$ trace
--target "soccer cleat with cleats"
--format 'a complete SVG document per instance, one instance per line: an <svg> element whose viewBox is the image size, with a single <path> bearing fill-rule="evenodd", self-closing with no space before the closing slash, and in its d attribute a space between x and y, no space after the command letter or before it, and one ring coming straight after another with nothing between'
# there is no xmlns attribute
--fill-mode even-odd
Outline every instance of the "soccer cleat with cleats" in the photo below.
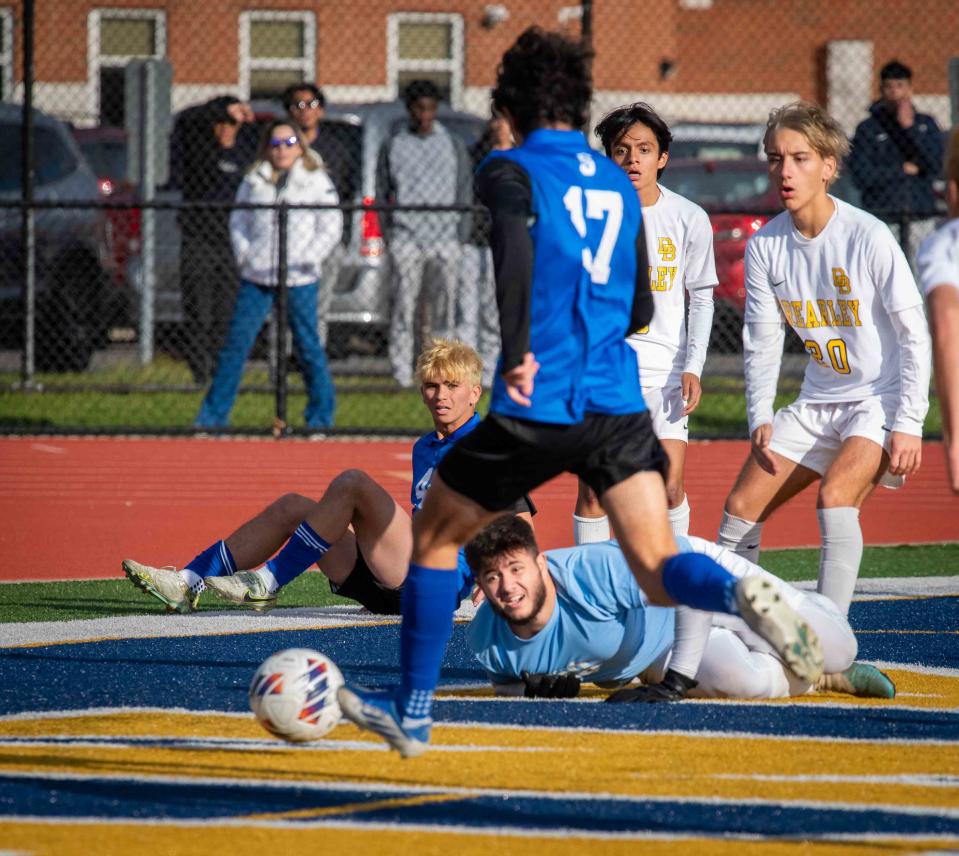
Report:
<svg viewBox="0 0 959 856"><path fill-rule="evenodd" d="M814 685L823 673L823 656L819 640L812 628L784 601L777 587L767 579L759 575L740 578L736 588L736 599L741 616L751 628L769 643L796 677Z"/></svg>
<svg viewBox="0 0 959 856"><path fill-rule="evenodd" d="M129 559L122 562L122 567L125 575L135 586L163 603L169 612L186 614L195 612L200 595L192 591L181 573L173 569L151 567Z"/></svg>
<svg viewBox="0 0 959 856"><path fill-rule="evenodd" d="M205 585L223 599L231 603L247 607L257 611L265 611L277 606L277 592L270 592L260 575L254 572L239 572L229 576L218 576L205 578Z"/></svg>
<svg viewBox="0 0 959 856"><path fill-rule="evenodd" d="M834 692L848 694L860 697L890 699L894 698L896 694L896 687L892 680L876 667L865 663L855 662L843 672L823 675L816 684L816 690L824 692Z"/></svg>
<svg viewBox="0 0 959 856"><path fill-rule="evenodd" d="M431 717L413 718L401 715L394 694L388 691L377 691L345 686L339 688L337 695L343 715L359 727L380 735L404 758L416 757L426 751L429 743L432 721Z"/></svg>

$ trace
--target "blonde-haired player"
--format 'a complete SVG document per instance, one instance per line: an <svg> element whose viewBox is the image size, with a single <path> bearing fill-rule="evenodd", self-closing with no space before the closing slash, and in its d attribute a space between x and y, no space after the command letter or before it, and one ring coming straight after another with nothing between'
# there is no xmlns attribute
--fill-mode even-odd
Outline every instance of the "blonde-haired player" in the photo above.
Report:
<svg viewBox="0 0 959 856"><path fill-rule="evenodd" d="M932 333L936 386L940 401L949 482L954 493L959 494L959 128L952 133L946 160L947 202L950 220L921 244L917 260L920 282L928 303L930 328Z"/></svg>
<svg viewBox="0 0 959 856"><path fill-rule="evenodd" d="M642 207L651 287L655 309L652 322L627 338L637 355L642 393L652 418L654 430L669 458L667 494L671 527L676 535L688 535L690 510L684 484L689 415L698 407L702 393L700 379L706 357L713 317L713 294L717 281L713 248L713 231L707 214L700 206L660 185L658 180L667 165L672 134L666 122L647 104L639 102L611 110L595 128L607 155L627 172ZM581 481L574 524L577 544L592 537L609 537L608 524L598 503ZM689 299L688 329L686 314L686 295Z"/></svg>
<svg viewBox="0 0 959 856"><path fill-rule="evenodd" d="M817 511L822 541L818 589L847 613L855 586L863 547L859 513L865 500L879 481L895 487L920 466L922 425L928 408L929 338L920 296L906 259L886 224L828 194L849 144L839 125L816 105L799 101L771 112L764 139L771 182L785 209L747 242L744 344L747 409L753 448L726 502L718 542L756 562L762 525L775 510L818 479ZM773 415L773 404L780 367L785 323L802 338L809 357L799 397Z"/></svg>

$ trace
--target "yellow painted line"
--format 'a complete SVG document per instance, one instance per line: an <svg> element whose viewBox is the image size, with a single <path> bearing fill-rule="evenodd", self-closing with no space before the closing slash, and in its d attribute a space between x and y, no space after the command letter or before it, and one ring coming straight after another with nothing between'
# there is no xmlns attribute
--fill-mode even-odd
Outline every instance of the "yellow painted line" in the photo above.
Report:
<svg viewBox="0 0 959 856"><path fill-rule="evenodd" d="M145 822L98 823L52 823L40 821L0 822L0 836L4 849L41 856L64 856L95 853L99 856L128 856L132 853L162 853L166 856L194 856L198 853L228 853L232 856L261 856L265 853L299 852L354 853L372 856L484 856L494 853L507 853L514 856L582 856L586 853L601 853L605 856L635 856L639 844L644 856L675 856L679 854L708 854L712 856L874 856L878 852L892 856L925 852L942 852L959 847L959 837L911 840L887 836L866 841L766 841L713 838L680 838L640 836L526 835L505 835L497 829L478 829L472 834L454 831L328 825L315 828L285 828L281 826L228 826L210 822L177 824Z"/></svg>
<svg viewBox="0 0 959 856"><path fill-rule="evenodd" d="M481 782L484 790L601 793L633 797L751 799L779 802L810 801L834 805L871 804L956 809L955 790L935 784L959 771L959 745L807 738L732 737L720 734L621 732L549 728L446 727L441 723L434 729L434 750L413 761L384 750L381 742L349 725L339 725L328 737L344 744L332 751L302 749L277 742L275 747L256 752L228 747L32 746L0 747L0 772L168 779L333 783L377 781L436 790L455 788L473 793ZM258 725L233 718L149 716L127 718L138 733L172 738L241 735L262 738ZM8 733L14 725L20 735L42 738L46 733L69 734L69 724L57 721L15 722L0 723ZM99 724L100 734L123 734L124 717L103 717L112 721ZM812 777L829 780L797 786L796 780Z"/></svg>
<svg viewBox="0 0 959 856"><path fill-rule="evenodd" d="M240 819L265 820L309 819L376 811L385 808L398 808L445 802L457 802L473 798L476 794L469 793L465 794L432 794L345 804L341 806L297 810L293 811L257 814L240 817Z"/></svg>

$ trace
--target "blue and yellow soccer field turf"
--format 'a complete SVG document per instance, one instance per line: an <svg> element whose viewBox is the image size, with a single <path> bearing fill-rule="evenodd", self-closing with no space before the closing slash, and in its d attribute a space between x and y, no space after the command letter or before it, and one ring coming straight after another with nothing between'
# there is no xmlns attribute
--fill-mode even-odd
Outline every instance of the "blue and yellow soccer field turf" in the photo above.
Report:
<svg viewBox="0 0 959 856"><path fill-rule="evenodd" d="M259 662L285 647L314 647L335 659L349 680L380 686L396 680L397 624L366 619L349 609L278 610L271 615L143 616L103 625L91 622L59 623L60 642L42 641L44 626L4 625L0 655L0 851L37 854L216 853L350 852L367 854L612 853L827 853L959 851L959 597L884 596L854 603L850 617L860 640L860 659L880 664L898 684L897 699L874 702L829 693L776 702L687 702L664 705L602 705L597 691L571 702L494 699L468 653L459 624L448 652L431 752L405 762L372 737L342 723L324 741L295 747L270 738L247 711L247 685Z"/></svg>

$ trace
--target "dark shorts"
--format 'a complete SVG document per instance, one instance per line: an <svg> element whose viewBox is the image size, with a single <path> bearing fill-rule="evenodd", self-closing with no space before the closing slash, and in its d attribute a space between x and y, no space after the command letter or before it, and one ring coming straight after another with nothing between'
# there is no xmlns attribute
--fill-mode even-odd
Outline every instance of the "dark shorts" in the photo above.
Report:
<svg viewBox="0 0 959 856"><path fill-rule="evenodd" d="M563 472L576 473L600 497L611 487L642 471L656 471L666 478L668 459L653 430L649 412L623 415L587 414L582 422L571 425L557 425L490 415L473 431L457 443L440 463L438 473L449 487L476 502L489 511L509 510L518 498Z"/></svg>
<svg viewBox="0 0 959 856"><path fill-rule="evenodd" d="M390 589L382 587L376 580L361 552L357 548L357 560L348 578L339 587L330 581L331 591L335 594L358 602L372 613L386 615L401 615L401 601L402 589Z"/></svg>

